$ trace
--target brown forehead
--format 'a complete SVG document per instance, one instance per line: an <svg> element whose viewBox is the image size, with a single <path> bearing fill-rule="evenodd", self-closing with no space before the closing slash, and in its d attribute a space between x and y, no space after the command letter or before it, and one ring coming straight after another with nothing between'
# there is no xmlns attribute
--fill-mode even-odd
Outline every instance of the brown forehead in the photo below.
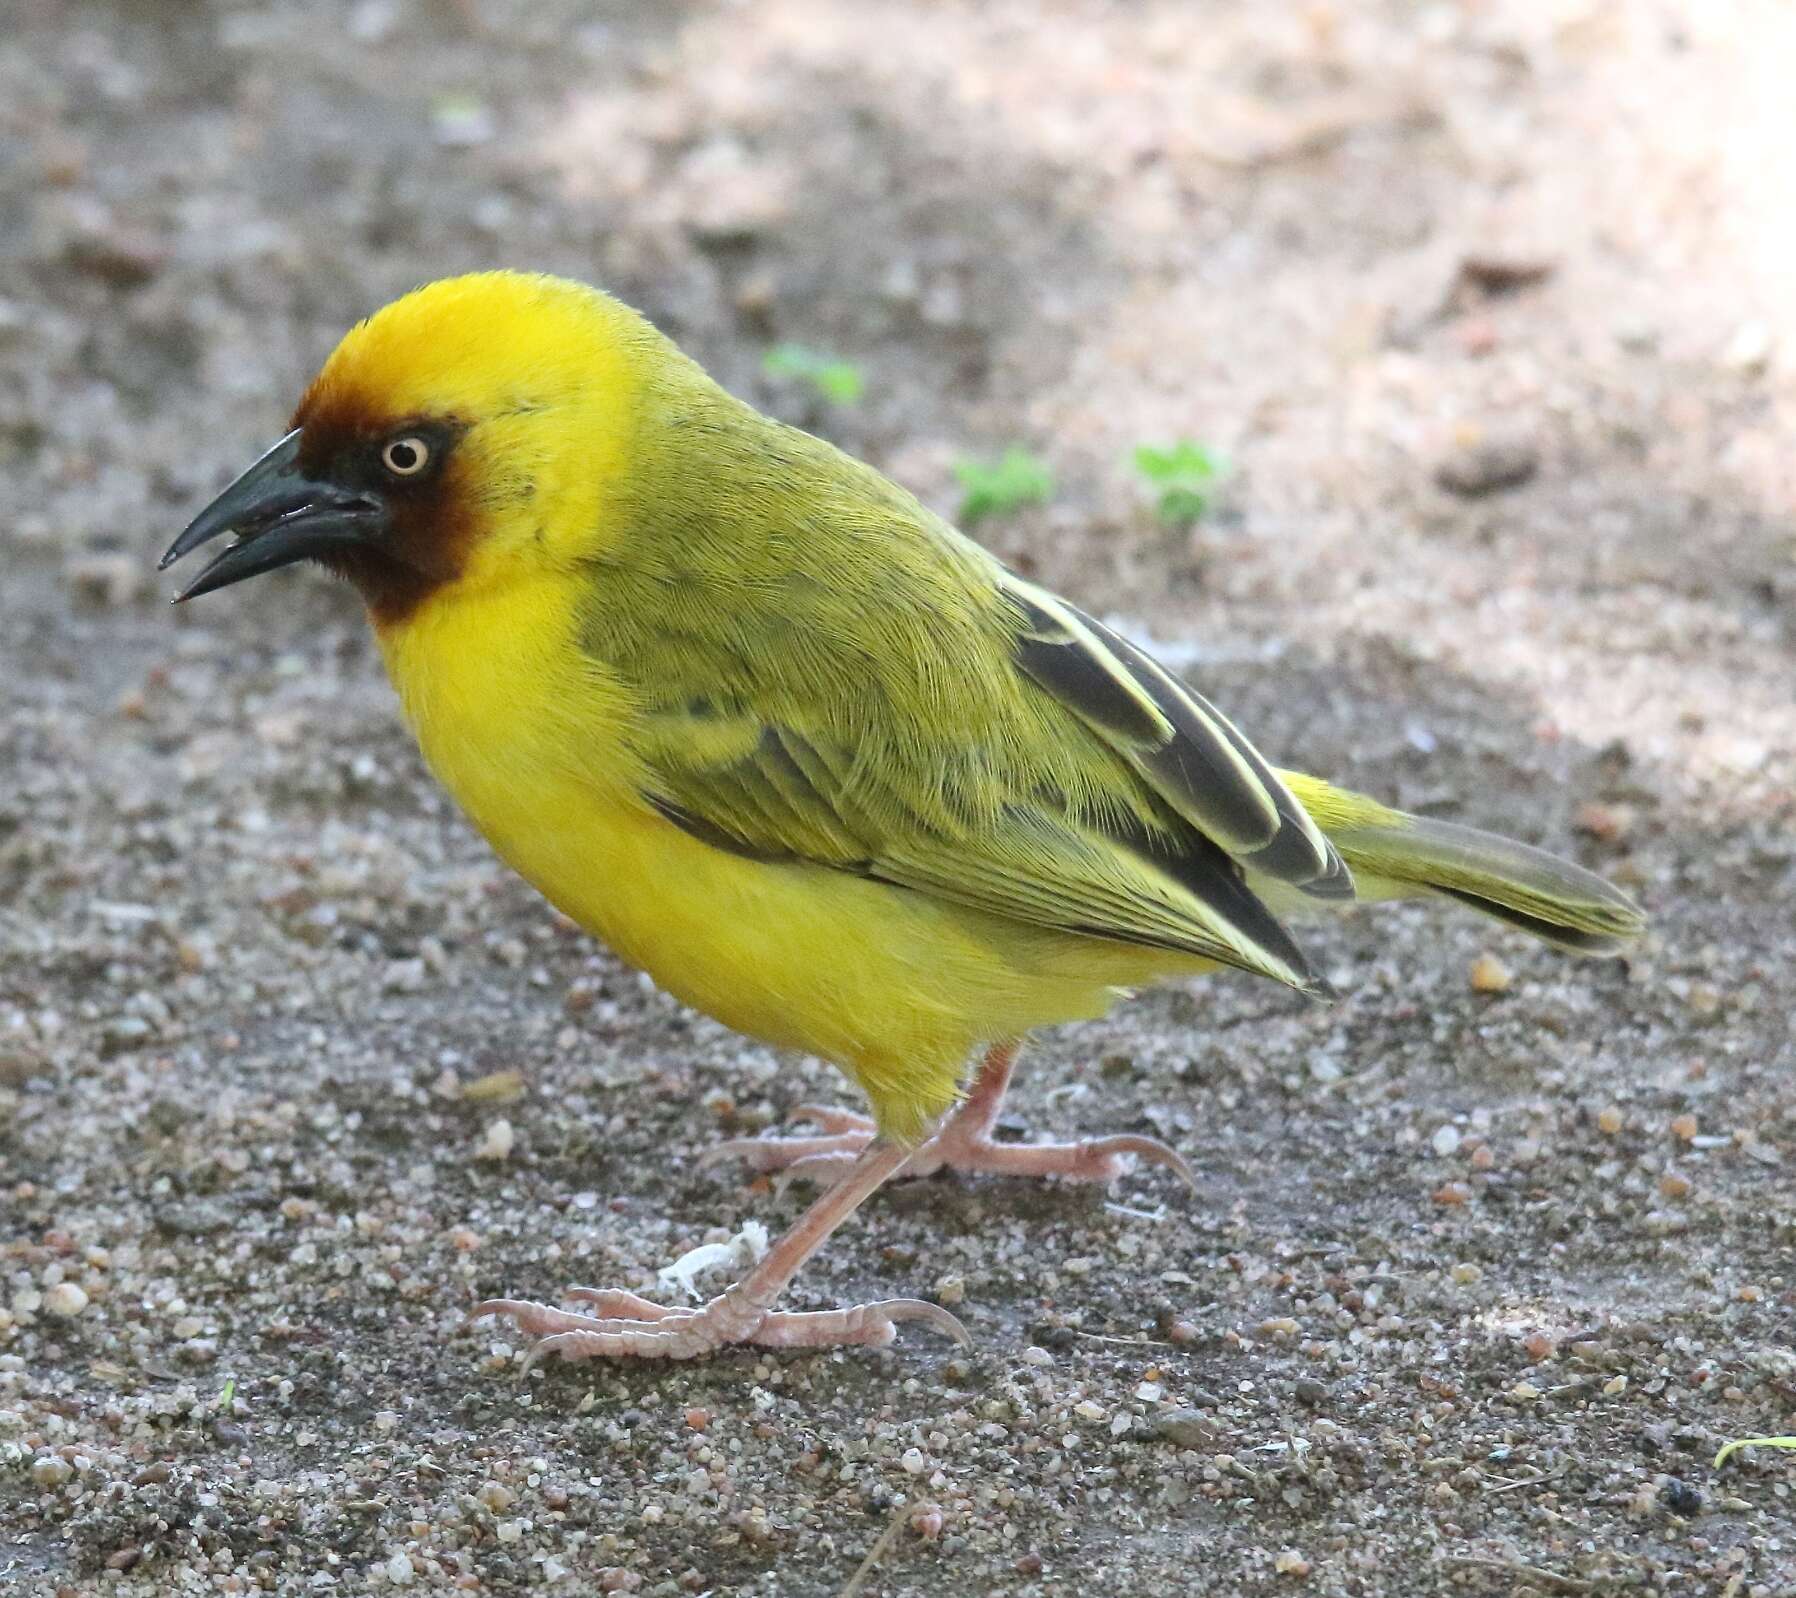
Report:
<svg viewBox="0 0 1796 1598"><path fill-rule="evenodd" d="M356 393L339 388L324 391L315 385L301 400L290 419L290 429L301 429L299 460L302 470L313 473L321 472L345 452L397 431L402 421Z"/></svg>

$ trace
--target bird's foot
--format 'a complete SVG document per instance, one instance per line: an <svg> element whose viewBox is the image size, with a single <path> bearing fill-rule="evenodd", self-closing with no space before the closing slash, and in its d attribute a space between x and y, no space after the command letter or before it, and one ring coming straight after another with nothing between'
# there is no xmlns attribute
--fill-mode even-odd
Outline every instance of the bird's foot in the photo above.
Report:
<svg viewBox="0 0 1796 1598"><path fill-rule="evenodd" d="M990 1136L990 1120L970 1103L915 1151L897 1174L900 1178L923 1177L944 1169L1017 1176L1055 1176L1074 1181L1109 1184L1137 1161L1167 1167L1196 1192L1195 1172L1181 1154L1157 1138L1126 1134L1074 1141L1025 1144L998 1142ZM827 1186L843 1176L876 1133L871 1119L851 1111L805 1104L790 1119L819 1127L817 1135L735 1138L712 1147L698 1160L701 1166L741 1157L755 1172L782 1172L787 1180L808 1179Z"/></svg>
<svg viewBox="0 0 1796 1598"><path fill-rule="evenodd" d="M959 1321L938 1305L915 1299L892 1299L827 1311L776 1312L733 1288L698 1308L665 1307L626 1291L574 1287L565 1296L592 1306L588 1314L523 1300L491 1299L476 1306L471 1317L500 1314L539 1340L531 1351L531 1362L552 1353L570 1360L593 1358L657 1358L681 1360L699 1357L733 1344L778 1348L883 1347L893 1342L898 1324L916 1320L964 1344L971 1340Z"/></svg>
<svg viewBox="0 0 1796 1598"><path fill-rule="evenodd" d="M1136 1161L1167 1167L1196 1193L1194 1170L1182 1155L1161 1140L1142 1135L1122 1134L1071 1141L1036 1143L996 1142L985 1128L960 1129L952 1119L933 1139L921 1146L899 1175L928 1175L941 1168L1022 1177L1056 1176L1069 1181L1109 1184L1129 1170Z"/></svg>
<svg viewBox="0 0 1796 1598"><path fill-rule="evenodd" d="M816 1135L731 1138L706 1149L695 1163L701 1168L739 1158L757 1173L783 1173L786 1179L810 1179L827 1186L841 1177L876 1136L876 1125L870 1117L838 1107L808 1104L797 1107L788 1119L792 1123L807 1123L819 1129Z"/></svg>

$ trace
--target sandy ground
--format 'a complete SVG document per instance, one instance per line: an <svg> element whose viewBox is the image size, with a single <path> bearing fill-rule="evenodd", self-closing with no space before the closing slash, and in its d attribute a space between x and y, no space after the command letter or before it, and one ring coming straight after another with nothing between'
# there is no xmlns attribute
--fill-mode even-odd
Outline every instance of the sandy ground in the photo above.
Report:
<svg viewBox="0 0 1796 1598"><path fill-rule="evenodd" d="M399 0L249 6L0 0L0 1590L21 1595L438 1591L684 1594L1796 1594L1796 1460L1760 1449L1711 1468L1723 1439L1796 1429L1796 926L1796 545L1789 443L1796 322L1789 8L1664 0L1432 4L596 4ZM891 1352L521 1371L516 1339L463 1318L480 1294L631 1283L752 1217L778 1227L803 1200L692 1165L706 1143L845 1088L684 1012L557 919L496 864L419 768L350 597L302 574L170 612L152 558L210 491L277 433L299 385L348 322L419 279L495 263L592 276L646 309L739 390L838 439L952 510L954 458L1025 442L1055 467L1055 501L984 530L1004 556L1157 641L1276 758L1569 851L1640 893L1656 930L1627 963L1574 964L1466 917L1405 906L1309 934L1345 999L1326 1009L1241 978L1159 993L1037 1045L1013 1110L1018 1136L1138 1129L1173 1139L1201 1170L1198 1202L1158 1172L1094 1191L943 1178L883 1194L800 1283L805 1304L917 1291L953 1302L977 1338L965 1355L912 1331ZM1226 450L1237 471L1195 534L1158 526L1123 464L1131 446L1186 434ZM824 407L759 368L782 339L843 353L866 372L859 406Z"/></svg>

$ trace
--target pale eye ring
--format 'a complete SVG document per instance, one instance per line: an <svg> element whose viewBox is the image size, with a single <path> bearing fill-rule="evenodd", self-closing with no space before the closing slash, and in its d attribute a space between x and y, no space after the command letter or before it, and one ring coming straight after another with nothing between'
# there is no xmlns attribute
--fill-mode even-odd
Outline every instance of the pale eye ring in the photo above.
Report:
<svg viewBox="0 0 1796 1598"><path fill-rule="evenodd" d="M424 438L414 434L391 439L381 448L380 459L385 470L396 478L413 478L422 473L429 464L432 457L431 447Z"/></svg>

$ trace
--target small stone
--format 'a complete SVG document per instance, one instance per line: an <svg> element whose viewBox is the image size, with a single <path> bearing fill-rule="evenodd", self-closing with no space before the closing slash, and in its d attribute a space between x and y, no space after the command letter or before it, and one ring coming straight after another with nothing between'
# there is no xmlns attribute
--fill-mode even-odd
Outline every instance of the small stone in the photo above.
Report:
<svg viewBox="0 0 1796 1598"><path fill-rule="evenodd" d="M934 1288L934 1293L937 1303L946 1306L960 1305L965 1299L965 1281L959 1274L950 1274L939 1277Z"/></svg>
<svg viewBox="0 0 1796 1598"><path fill-rule="evenodd" d="M1329 1398L1329 1388L1321 1381L1312 1377L1302 1377L1297 1380L1294 1389L1295 1395L1299 1402L1310 1408L1318 1408L1327 1403Z"/></svg>
<svg viewBox="0 0 1796 1598"><path fill-rule="evenodd" d="M1723 997L1719 989L1709 983L1698 981L1691 984L1685 996L1685 1004L1693 1013L1702 1016L1712 1016L1721 1008Z"/></svg>
<svg viewBox="0 0 1796 1598"><path fill-rule="evenodd" d="M907 1474L918 1476L928 1469L928 1460L919 1448L913 1447L906 1450L900 1457L899 1464Z"/></svg>
<svg viewBox="0 0 1796 1598"><path fill-rule="evenodd" d="M1613 1397L1625 1393L1627 1386L1627 1376L1618 1374L1605 1383L1602 1389L1603 1395Z"/></svg>
<svg viewBox="0 0 1796 1598"><path fill-rule="evenodd" d="M1631 829L1634 821L1633 812L1624 806L1611 806L1596 801L1581 806L1575 815L1574 826L1581 832L1602 842L1615 842L1625 837Z"/></svg>
<svg viewBox="0 0 1796 1598"><path fill-rule="evenodd" d="M62 1318L72 1318L80 1315L88 1307L89 1297L85 1290L75 1283L66 1281L57 1283L48 1289L44 1296L43 1307L48 1314Z"/></svg>
<svg viewBox="0 0 1796 1598"><path fill-rule="evenodd" d="M1280 1574L1287 1575L1300 1579L1307 1577L1311 1570L1310 1562L1293 1549L1284 1549L1275 1557L1275 1570Z"/></svg>
<svg viewBox="0 0 1796 1598"><path fill-rule="evenodd" d="M1220 1434L1217 1424L1197 1409L1180 1407L1167 1410L1155 1417L1154 1426L1159 1437L1182 1448L1199 1449L1210 1446Z"/></svg>
<svg viewBox="0 0 1796 1598"><path fill-rule="evenodd" d="M505 1103L519 1098L525 1090L525 1080L522 1073L514 1068L487 1074L468 1083L461 1088L459 1096L465 1102Z"/></svg>
<svg viewBox="0 0 1796 1598"><path fill-rule="evenodd" d="M515 1142L515 1131L509 1119L500 1116L487 1126L481 1141L475 1151L475 1159L504 1162L511 1155Z"/></svg>
<svg viewBox="0 0 1796 1598"><path fill-rule="evenodd" d="M1523 1339L1522 1347L1528 1358L1535 1363L1540 1363L1553 1357L1559 1351L1556 1340L1544 1332L1535 1331Z"/></svg>
<svg viewBox="0 0 1796 1598"><path fill-rule="evenodd" d="M527 1523L521 1519L509 1519L496 1522L495 1531L498 1541L503 1544L513 1544L521 1541L527 1528Z"/></svg>
<svg viewBox="0 0 1796 1598"><path fill-rule="evenodd" d="M1459 1262L1452 1267L1451 1276L1455 1284L1470 1285L1479 1282L1483 1276L1482 1268L1474 1262Z"/></svg>
<svg viewBox="0 0 1796 1598"><path fill-rule="evenodd" d="M1672 1513L1684 1518L1691 1518L1701 1513L1704 1502L1702 1492L1677 1477L1668 1475L1660 1485L1658 1494L1660 1502Z"/></svg>
<svg viewBox="0 0 1796 1598"><path fill-rule="evenodd" d="M388 1558L383 1567L387 1580L395 1586L409 1586L415 1580L415 1570L408 1555L402 1551L396 1551Z"/></svg>
<svg viewBox="0 0 1796 1598"><path fill-rule="evenodd" d="M1444 489L1463 498L1479 497L1522 485L1534 476L1539 466L1539 450L1532 440L1519 435L1488 436L1474 429L1437 462L1434 473L1435 482Z"/></svg>
<svg viewBox="0 0 1796 1598"><path fill-rule="evenodd" d="M1459 1182L1446 1182L1431 1195L1434 1203L1446 1207L1459 1207L1469 1202L1472 1196L1471 1190L1466 1184Z"/></svg>
<svg viewBox="0 0 1796 1598"><path fill-rule="evenodd" d="M1502 993L1511 987L1513 978L1509 968L1495 956L1486 953L1480 955L1472 964L1469 974L1469 981L1474 991L1491 994Z"/></svg>
<svg viewBox="0 0 1796 1598"><path fill-rule="evenodd" d="M1596 1118L1599 1131L1606 1135L1615 1135L1622 1130L1624 1123L1622 1112L1618 1108L1611 1106L1601 1110Z"/></svg>
<svg viewBox="0 0 1796 1598"><path fill-rule="evenodd" d="M1661 1175L1658 1182L1658 1191L1662 1197L1675 1201L1687 1198L1692 1190L1692 1184L1689 1178L1676 1171L1668 1170Z"/></svg>
<svg viewBox="0 0 1796 1598"><path fill-rule="evenodd" d="M1698 1121L1694 1115L1686 1113L1673 1119L1669 1128L1673 1136L1684 1142L1691 1142L1698 1134Z"/></svg>
<svg viewBox="0 0 1796 1598"><path fill-rule="evenodd" d="M1469 251L1461 258L1459 270L1464 281L1483 292L1494 295L1509 293L1542 281L1554 272L1556 263L1551 257L1497 247Z"/></svg>
<svg viewBox="0 0 1796 1598"><path fill-rule="evenodd" d="M697 1432L702 1432L706 1430L710 1422L711 1417L709 1411L701 1407L691 1407L685 1411L685 1423L690 1430Z"/></svg>
<svg viewBox="0 0 1796 1598"><path fill-rule="evenodd" d="M33 1461L30 1471L30 1479L39 1489L52 1490L62 1487L73 1474L73 1468L68 1462L54 1455L42 1455Z"/></svg>
<svg viewBox="0 0 1796 1598"><path fill-rule="evenodd" d="M1450 1124L1445 1124L1436 1130L1431 1141L1432 1147L1437 1157L1448 1158L1457 1152L1461 1143L1461 1135L1458 1129Z"/></svg>

